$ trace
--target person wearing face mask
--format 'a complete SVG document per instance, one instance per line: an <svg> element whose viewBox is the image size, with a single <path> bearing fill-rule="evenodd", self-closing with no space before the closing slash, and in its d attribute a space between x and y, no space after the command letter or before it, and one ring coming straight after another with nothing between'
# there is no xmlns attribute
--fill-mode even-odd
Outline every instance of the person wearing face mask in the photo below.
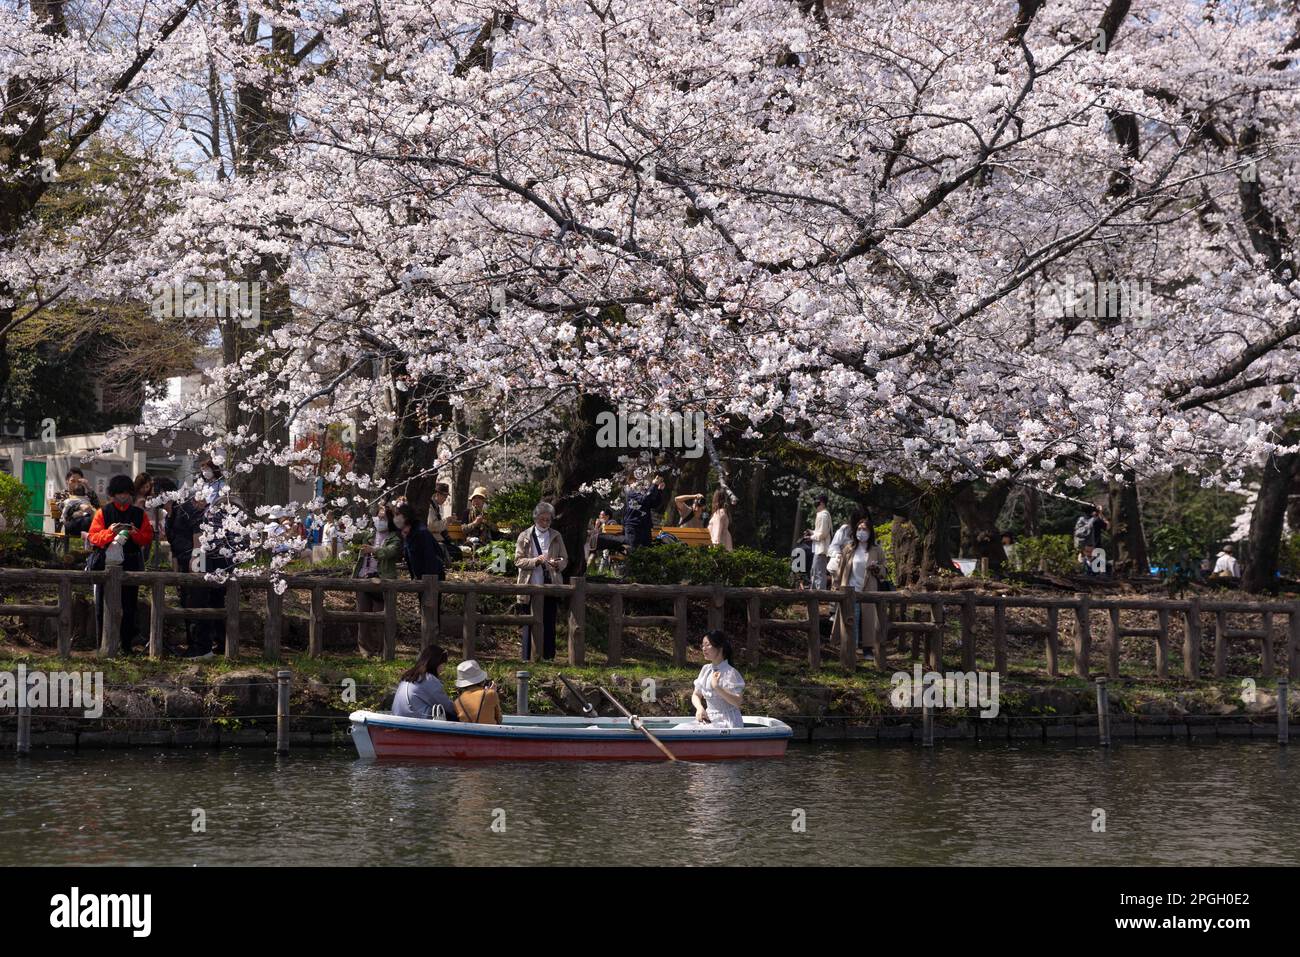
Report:
<svg viewBox="0 0 1300 957"><path fill-rule="evenodd" d="M363 579L395 579L397 575L397 562L403 551L403 540L394 526L394 513L390 507L380 504L374 515L375 531L372 543L362 545L354 576ZM377 657L383 654L383 627L376 623L360 623L358 627L358 653L363 657ZM357 612L385 611L385 599L383 591L363 592L357 593Z"/></svg>
<svg viewBox="0 0 1300 957"><path fill-rule="evenodd" d="M144 510L135 504L134 484L128 475L115 475L108 484L109 503L96 512L88 533L88 541L93 549L87 563L87 570L101 570L112 564L119 564L124 571L144 571L143 553L153 541L153 528ZM121 647L124 654L130 654L139 632L137 624L138 586L122 585L121 590L122 621L120 631ZM102 630L104 594L102 586L96 586L96 619Z"/></svg>
<svg viewBox="0 0 1300 957"><path fill-rule="evenodd" d="M210 455L204 455L198 460L199 476L201 483L199 493L207 504L211 505L216 503L225 492L226 484L221 468L212 460Z"/></svg>
<svg viewBox="0 0 1300 957"><path fill-rule="evenodd" d="M842 547L837 588L849 586L856 592L877 591L887 565L887 559L882 548L877 544L870 521L859 512L850 522L855 531L854 537ZM878 620L876 606L869 603L855 602L852 626L855 644L865 650L874 649L877 641ZM836 621L836 638L842 642L846 628L850 625L841 615Z"/></svg>
<svg viewBox="0 0 1300 957"><path fill-rule="evenodd" d="M89 530L93 518L100 505L98 497L89 487L88 483L80 469L74 468L69 470L66 481L67 489L56 501L60 508L60 517L55 530L62 531L70 538L78 538Z"/></svg>

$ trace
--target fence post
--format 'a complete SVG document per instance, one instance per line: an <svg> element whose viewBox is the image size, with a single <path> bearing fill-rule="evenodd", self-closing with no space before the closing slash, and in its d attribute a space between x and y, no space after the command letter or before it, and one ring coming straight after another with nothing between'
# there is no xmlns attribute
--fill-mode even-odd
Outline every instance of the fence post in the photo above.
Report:
<svg viewBox="0 0 1300 957"><path fill-rule="evenodd" d="M1273 614L1270 610L1263 613L1263 624L1262 629L1264 636L1261 642L1262 677L1267 678L1273 677L1275 668L1272 644Z"/></svg>
<svg viewBox="0 0 1300 957"><path fill-rule="evenodd" d="M1085 593L1076 593L1076 599L1078 603L1075 608L1076 618L1076 626L1074 638L1075 666L1076 676L1085 680L1089 679L1090 665L1091 637L1091 621L1090 617L1091 601Z"/></svg>
<svg viewBox="0 0 1300 957"><path fill-rule="evenodd" d="M237 660L239 653L240 625L240 585L237 578L232 577L226 584L225 601L226 623L226 642L225 653L227 662Z"/></svg>
<svg viewBox="0 0 1300 957"><path fill-rule="evenodd" d="M1201 640L1202 636L1200 598L1193 598L1189 607L1184 611L1185 621L1183 650L1184 656L1184 676L1191 681L1199 678L1199 661ZM1293 624L1298 620L1293 615Z"/></svg>
<svg viewBox="0 0 1300 957"><path fill-rule="evenodd" d="M309 627L309 642L308 655L313 658L320 657L323 652L323 648L325 617L323 587L316 585L311 587L311 597Z"/></svg>
<svg viewBox="0 0 1300 957"><path fill-rule="evenodd" d="M1227 613L1221 610L1216 612L1215 666L1215 678L1225 677L1227 673Z"/></svg>
<svg viewBox="0 0 1300 957"><path fill-rule="evenodd" d="M426 649L440 638L440 604L439 581L433 574L422 575L423 590L419 595L421 630L421 650Z"/></svg>
<svg viewBox="0 0 1300 957"><path fill-rule="evenodd" d="M277 753L283 755L289 753L289 712L291 671L282 669L277 672Z"/></svg>
<svg viewBox="0 0 1300 957"><path fill-rule="evenodd" d="M163 647L163 632L165 617L165 583L161 581L153 581L151 589L150 623L149 646L149 657L156 659L162 657Z"/></svg>
<svg viewBox="0 0 1300 957"><path fill-rule="evenodd" d="M1099 727L1099 745L1104 746L1110 746L1109 721L1109 701L1106 677L1099 676L1096 680L1097 692L1097 704Z"/></svg>
<svg viewBox="0 0 1300 957"><path fill-rule="evenodd" d="M674 595L674 666L679 667L685 667L687 663L687 647L689 638L688 605L688 600L685 594Z"/></svg>
<svg viewBox="0 0 1300 957"><path fill-rule="evenodd" d="M383 659L390 661L396 658L396 644L398 632L398 596L393 587L395 579L386 579L382 583L380 593L384 602L384 614Z"/></svg>
<svg viewBox="0 0 1300 957"><path fill-rule="evenodd" d="M843 585L839 606L838 617L841 630L840 649L840 663L843 668L851 673L856 670L857 659L856 634L854 626L854 611L856 596L851 585Z"/></svg>
<svg viewBox="0 0 1300 957"><path fill-rule="evenodd" d="M961 628L961 649L963 670L970 672L976 669L976 654L975 629L977 618L977 610L974 591L966 591L963 596L963 601L960 614Z"/></svg>
<svg viewBox="0 0 1300 957"><path fill-rule="evenodd" d="M885 600L872 603L868 603L866 607L862 609L862 614L867 614L869 610L873 608L877 617L877 641L874 653L876 667L882 671L887 670L887 643L889 639L891 620L890 603ZM902 604L902 614L906 616L906 605Z"/></svg>
<svg viewBox="0 0 1300 957"><path fill-rule="evenodd" d="M1157 677L1163 679L1168 677L1169 632L1170 614L1168 609L1161 608L1157 610L1158 626L1157 647Z"/></svg>
<svg viewBox="0 0 1300 957"><path fill-rule="evenodd" d="M1289 680L1285 675L1277 679L1278 734L1278 743L1286 746L1289 742L1289 709L1288 702Z"/></svg>
<svg viewBox="0 0 1300 957"><path fill-rule="evenodd" d="M1002 678L1008 677L1006 610L1005 600L999 597L994 599L994 635L995 669Z"/></svg>
<svg viewBox="0 0 1300 957"><path fill-rule="evenodd" d="M820 603L814 599L807 602L808 632L808 660L810 668L815 671L820 670L821 664L820 622L821 618L820 609Z"/></svg>
<svg viewBox="0 0 1300 957"><path fill-rule="evenodd" d="M943 640L946 623L946 611L942 602L933 602L931 606L931 617L935 626L934 630L926 635L927 667L935 672L943 670L942 652Z"/></svg>
<svg viewBox="0 0 1300 957"><path fill-rule="evenodd" d="M711 591L708 624L710 631L724 629L725 604L725 588L720 585L713 585Z"/></svg>
<svg viewBox="0 0 1300 957"><path fill-rule="evenodd" d="M58 649L60 657L65 658L71 656L72 638L72 609L73 599L72 582L70 578L64 577L59 580L58 591L59 612L58 619Z"/></svg>
<svg viewBox="0 0 1300 957"><path fill-rule="evenodd" d="M1122 629L1120 619L1120 609L1112 606L1109 610L1109 634L1107 668L1108 677L1117 680L1120 676L1119 672Z"/></svg>
<svg viewBox="0 0 1300 957"><path fill-rule="evenodd" d="M569 664L574 667L585 665L585 619L586 597L586 576L576 576L571 579L572 589L568 605L568 650Z"/></svg>
<svg viewBox="0 0 1300 957"><path fill-rule="evenodd" d="M546 597L540 594L532 594L531 601L532 622L530 628L531 637L530 660L534 662L542 661L544 638L545 605Z"/></svg>
<svg viewBox="0 0 1300 957"><path fill-rule="evenodd" d="M614 665L621 664L623 630L624 626L624 595L616 590L610 597L608 628L607 665Z"/></svg>
<svg viewBox="0 0 1300 957"><path fill-rule="evenodd" d="M1048 633L1046 637L1046 656L1049 675L1054 678L1059 677L1059 608L1055 606L1049 606L1046 611Z"/></svg>
<svg viewBox="0 0 1300 957"><path fill-rule="evenodd" d="M462 647L463 657L467 660L475 658L477 618L477 594L471 591L464 594L462 625Z"/></svg>
<svg viewBox="0 0 1300 957"><path fill-rule="evenodd" d="M524 670L516 671L517 687L516 713L520 715L529 715L529 686L530 672ZM533 645L537 643L536 637L533 637Z"/></svg>
<svg viewBox="0 0 1300 957"><path fill-rule="evenodd" d="M266 587L267 603L267 616L264 631L264 657L272 662L280 660L283 622L283 595L276 592L273 581Z"/></svg>
<svg viewBox="0 0 1300 957"><path fill-rule="evenodd" d="M17 710L16 753L21 756L29 754L31 749L31 709L27 703L26 688L19 688L19 692L22 696L23 703Z"/></svg>
<svg viewBox="0 0 1300 957"><path fill-rule="evenodd" d="M107 567L107 578L102 587L104 613L102 626L103 630L101 653L106 657L116 657L120 651L120 633L122 618L122 567L119 563Z"/></svg>
<svg viewBox="0 0 1300 957"><path fill-rule="evenodd" d="M934 741L934 719L933 710L930 705L928 692L933 685L937 676L931 673L924 680L924 685L922 695L922 710L923 724L922 747L933 747Z"/></svg>
<svg viewBox="0 0 1300 957"><path fill-rule="evenodd" d="M1288 675L1300 675L1300 601L1291 603L1289 610L1288 649Z"/></svg>

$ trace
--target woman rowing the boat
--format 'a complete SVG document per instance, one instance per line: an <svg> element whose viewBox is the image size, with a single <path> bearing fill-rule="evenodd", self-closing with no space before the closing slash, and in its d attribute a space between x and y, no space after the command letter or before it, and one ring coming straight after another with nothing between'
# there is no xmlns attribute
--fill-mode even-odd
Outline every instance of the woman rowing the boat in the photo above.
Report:
<svg viewBox="0 0 1300 957"><path fill-rule="evenodd" d="M455 707L437 675L438 668L447 660L446 652L436 644L432 644L421 653L414 666L401 675L392 706L392 714L400 717L433 718L457 721Z"/></svg>
<svg viewBox="0 0 1300 957"><path fill-rule="evenodd" d="M731 663L732 651L731 643L722 630L710 631L701 641L701 650L707 661L694 683L692 702L696 709L696 722L715 728L743 728L743 717L740 709L745 681Z"/></svg>

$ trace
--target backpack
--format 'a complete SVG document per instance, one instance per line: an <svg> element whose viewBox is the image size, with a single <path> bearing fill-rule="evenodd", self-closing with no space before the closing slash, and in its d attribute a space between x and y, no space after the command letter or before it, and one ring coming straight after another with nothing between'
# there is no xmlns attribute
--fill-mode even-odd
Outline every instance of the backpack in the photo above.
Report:
<svg viewBox="0 0 1300 957"><path fill-rule="evenodd" d="M1082 515L1076 521L1073 537L1075 547L1081 549L1087 544L1091 536L1091 532L1092 520L1090 516Z"/></svg>

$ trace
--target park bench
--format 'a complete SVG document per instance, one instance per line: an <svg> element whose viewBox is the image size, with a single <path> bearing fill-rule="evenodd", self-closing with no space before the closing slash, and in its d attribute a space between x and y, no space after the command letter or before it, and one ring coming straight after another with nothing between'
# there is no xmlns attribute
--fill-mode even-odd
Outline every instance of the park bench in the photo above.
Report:
<svg viewBox="0 0 1300 957"><path fill-rule="evenodd" d="M708 529L703 527L698 528L677 526L655 526L652 530L652 540L657 538L660 534L665 532L671 534L681 542L693 547L710 547L712 543ZM613 524L607 523L602 526L602 532L607 535L622 536L624 531L622 524Z"/></svg>

